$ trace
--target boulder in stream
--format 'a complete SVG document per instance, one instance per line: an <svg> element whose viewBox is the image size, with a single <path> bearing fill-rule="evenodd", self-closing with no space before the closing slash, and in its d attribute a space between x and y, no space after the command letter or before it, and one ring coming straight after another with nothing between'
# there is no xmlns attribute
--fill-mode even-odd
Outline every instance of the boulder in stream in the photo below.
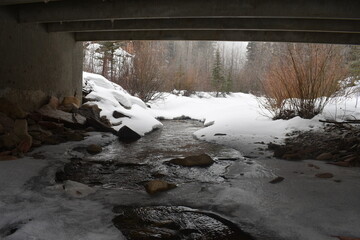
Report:
<svg viewBox="0 0 360 240"><path fill-rule="evenodd" d="M138 133L134 131L130 128L126 126L123 126L118 132L117 134L120 141L127 142L131 142L139 140L142 137Z"/></svg>
<svg viewBox="0 0 360 240"><path fill-rule="evenodd" d="M166 182L162 180L150 180L145 186L146 191L150 194L154 194L160 192L170 190L177 187L175 186L177 185L170 183Z"/></svg>
<svg viewBox="0 0 360 240"><path fill-rule="evenodd" d="M122 232L127 239L146 240L164 239L171 240L187 240L189 239L196 240L253 240L251 236L240 229L233 223L213 213L205 212L198 210L180 206L155 206L143 207L121 206L116 206L113 211L118 215L113 220L114 225Z"/></svg>
<svg viewBox="0 0 360 240"><path fill-rule="evenodd" d="M209 155L205 154L201 154L201 155L190 156L183 158L178 158L170 160L169 163L186 167L207 167L213 164L214 162L214 161Z"/></svg>

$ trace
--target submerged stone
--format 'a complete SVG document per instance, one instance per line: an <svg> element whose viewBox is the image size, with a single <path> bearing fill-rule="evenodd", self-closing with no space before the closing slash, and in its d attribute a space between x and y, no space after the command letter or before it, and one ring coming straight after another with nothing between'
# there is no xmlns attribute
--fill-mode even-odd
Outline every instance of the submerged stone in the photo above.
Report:
<svg viewBox="0 0 360 240"><path fill-rule="evenodd" d="M215 162L214 161L209 155L205 154L200 154L202 155L190 156L183 158L178 158L170 160L169 163L182 166L189 167L206 167L211 165Z"/></svg>
<svg viewBox="0 0 360 240"><path fill-rule="evenodd" d="M118 206L114 208L114 213L120 214L113 219L114 225L124 234L127 239L132 240L153 240L157 239L186 240L190 239L195 240L253 240L251 236L244 232L233 223L215 214L180 206L166 206L144 207L138 207Z"/></svg>
<svg viewBox="0 0 360 240"><path fill-rule="evenodd" d="M177 185L170 183L166 182L162 180L150 180L145 186L145 190L146 188L147 193L151 194L155 194L156 193L165 191L170 190L177 187L175 186Z"/></svg>
<svg viewBox="0 0 360 240"><path fill-rule="evenodd" d="M94 155L99 153L102 152L102 147L100 145L92 144L90 145L86 148L87 152Z"/></svg>

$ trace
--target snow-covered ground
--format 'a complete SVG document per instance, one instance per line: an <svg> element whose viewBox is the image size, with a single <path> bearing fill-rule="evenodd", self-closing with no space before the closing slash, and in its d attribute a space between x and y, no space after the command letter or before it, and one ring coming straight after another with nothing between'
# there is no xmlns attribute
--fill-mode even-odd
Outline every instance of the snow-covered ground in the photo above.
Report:
<svg viewBox="0 0 360 240"><path fill-rule="evenodd" d="M254 95L241 93L233 93L224 98L216 98L206 93L199 93L200 97L196 95L189 97L180 96L172 94L167 94L164 99L159 100L151 105L152 109L152 114L156 117L171 119L184 116L204 122L205 128L194 133L196 137L202 140L214 142L229 145L238 149L242 149L245 155L255 147L254 142L280 142L284 139L286 134L295 131L308 130L322 126L318 119L329 119L359 118L360 114L359 109L356 108L357 96L354 94L346 99L340 97L332 101L325 109L323 113L309 120L298 117L288 120L271 120L270 114L260 107L257 99ZM222 133L227 136L213 136L217 133Z"/></svg>

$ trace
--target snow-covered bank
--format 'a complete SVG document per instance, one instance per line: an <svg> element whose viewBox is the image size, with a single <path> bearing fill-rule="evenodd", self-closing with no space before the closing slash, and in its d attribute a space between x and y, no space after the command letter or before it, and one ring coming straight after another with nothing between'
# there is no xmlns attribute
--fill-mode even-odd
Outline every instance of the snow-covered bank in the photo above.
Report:
<svg viewBox="0 0 360 240"><path fill-rule="evenodd" d="M169 94L163 99L152 104L152 112L155 117L161 117L167 119L171 119L184 116L203 121L205 125L212 125L194 133L196 137L203 140L210 141L214 141L221 144L227 144L247 152L246 147L254 146L254 142L282 141L287 133L298 130L306 130L319 127L322 125L318 120L330 117L335 118L347 116L359 117L359 113L356 108L356 94L351 98L345 99L337 99L337 101L333 101L325 108L324 113L309 120L298 117L288 120L271 120L260 107L256 97L250 94L238 93L234 93L224 98L216 98L204 93L204 97L200 98L194 95L190 97L178 96L173 94ZM226 136L215 136L216 133L226 134Z"/></svg>
<svg viewBox="0 0 360 240"><path fill-rule="evenodd" d="M84 104L96 104L101 109L100 116L106 116L109 120L115 130L119 130L122 126L127 126L142 136L157 128L159 128L163 125L157 120L156 120L150 112L145 103L138 98L130 95L120 86L111 82L102 76L101 75L84 72L83 75L83 91L88 93L85 98L90 100ZM113 114L115 111L126 116L116 118Z"/></svg>

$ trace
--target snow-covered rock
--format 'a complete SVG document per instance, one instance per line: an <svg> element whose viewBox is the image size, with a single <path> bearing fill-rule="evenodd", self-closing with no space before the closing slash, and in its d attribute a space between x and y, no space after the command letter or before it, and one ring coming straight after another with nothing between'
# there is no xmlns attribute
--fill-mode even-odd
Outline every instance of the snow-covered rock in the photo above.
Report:
<svg viewBox="0 0 360 240"><path fill-rule="evenodd" d="M101 75L84 72L83 75L83 90L88 93L85 98L89 100L85 105L89 105L96 104L101 109L100 116L106 116L109 120L113 127L117 131L124 126L127 126L142 136L157 128L161 128L162 125L151 113L144 102L140 99L131 95L120 86L108 80ZM120 112L128 117L116 118L113 116L114 111Z"/></svg>

